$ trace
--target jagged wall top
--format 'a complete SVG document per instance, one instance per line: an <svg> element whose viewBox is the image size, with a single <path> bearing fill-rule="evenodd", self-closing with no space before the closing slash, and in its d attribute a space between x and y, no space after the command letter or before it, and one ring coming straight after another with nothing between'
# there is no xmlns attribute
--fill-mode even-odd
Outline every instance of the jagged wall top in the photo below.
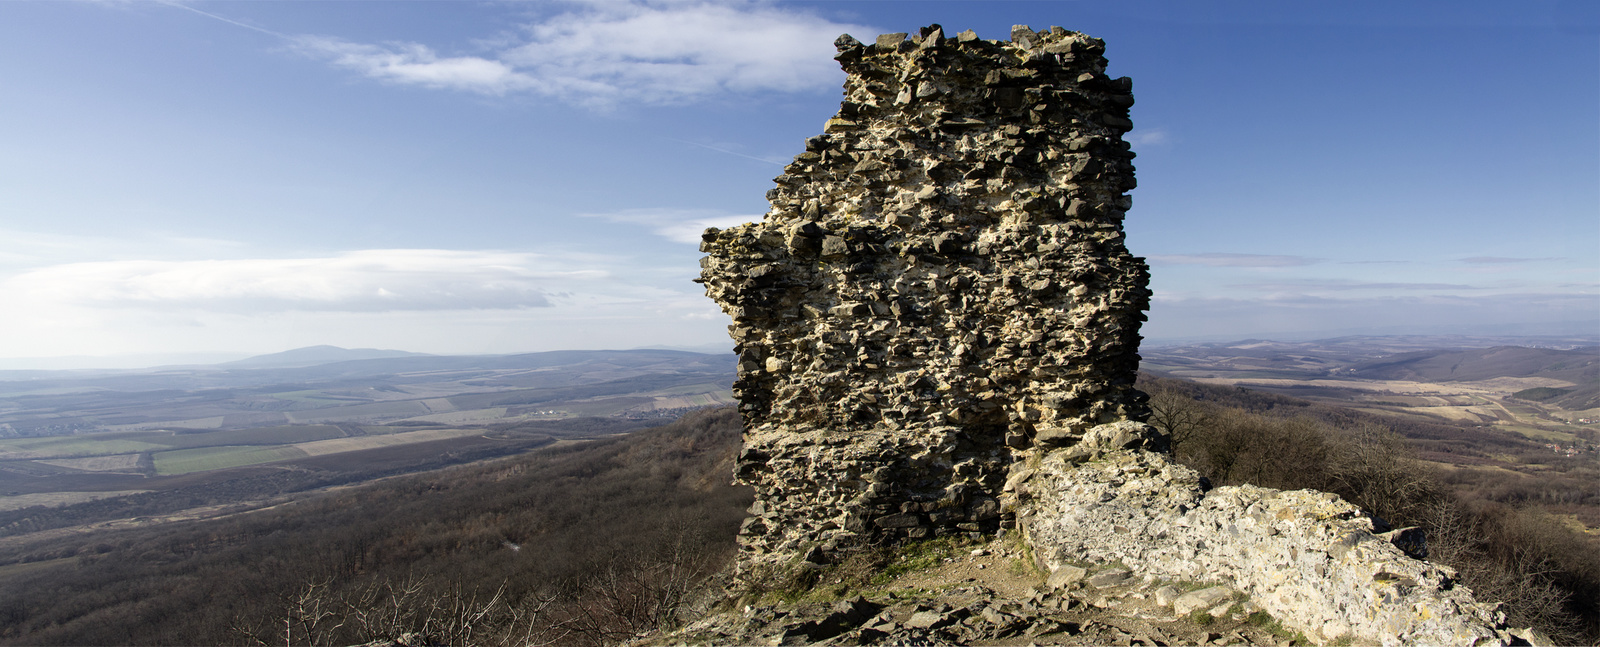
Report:
<svg viewBox="0 0 1600 647"><path fill-rule="evenodd" d="M1131 81L1104 77L1103 41L1057 27L1038 33L1019 25L1010 42L980 40L970 31L948 39L936 25L917 37L887 33L868 46L847 35L837 40L838 59L849 75L840 112L777 179L764 222L706 235L703 282L734 319L733 336L743 357L738 387L749 423L843 428L913 422L969 424L982 417L1032 438L1041 426L1080 433L1094 424L1144 416L1142 401L1130 388L1136 369L1137 328L1148 299L1145 265L1122 248L1121 218L1132 202L1123 194L1135 186L1129 149L1119 136L1130 128ZM913 403L873 397L886 389L913 396Z"/></svg>

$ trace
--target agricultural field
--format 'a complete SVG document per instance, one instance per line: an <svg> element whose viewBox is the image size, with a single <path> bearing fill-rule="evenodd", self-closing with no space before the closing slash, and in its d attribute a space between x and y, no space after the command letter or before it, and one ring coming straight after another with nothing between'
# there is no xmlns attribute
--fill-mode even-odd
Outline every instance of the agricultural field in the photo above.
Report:
<svg viewBox="0 0 1600 647"><path fill-rule="evenodd" d="M734 357L671 351L570 351L512 356L458 357L407 356L303 366L244 368L238 366L146 372L118 371L13 372L0 379L0 512L33 508L107 510L112 501L166 501L166 493L188 493L172 501L208 500L237 501L316 483L350 481L492 457L638 426L688 409L731 402ZM6 521L0 517L0 538L5 536ZM614 422L584 422L595 416Z"/></svg>
<svg viewBox="0 0 1600 647"><path fill-rule="evenodd" d="M458 411L451 411L407 418L406 421L429 422L444 424L477 424L504 419L508 412L508 407L493 407L495 408Z"/></svg>
<svg viewBox="0 0 1600 647"><path fill-rule="evenodd" d="M307 457L308 453L293 446L218 446L156 453L153 457L155 472L160 475L172 475L223 469Z"/></svg>
<svg viewBox="0 0 1600 647"><path fill-rule="evenodd" d="M1361 411L1405 418L1492 427L1536 439L1569 443L1579 442L1585 426L1568 421L1560 412L1544 405L1512 399L1511 394L1532 383L1547 384L1550 380L1533 379L1435 383L1404 380L1319 379L1304 380L1232 376L1195 379L1201 383L1229 385L1337 404Z"/></svg>
<svg viewBox="0 0 1600 647"><path fill-rule="evenodd" d="M374 435L300 443L289 447L307 456L322 456L380 448L453 439L471 436L483 436L487 431L481 428L443 428L402 432L383 435Z"/></svg>
<svg viewBox="0 0 1600 647"><path fill-rule="evenodd" d="M129 490L125 491L93 492L63 492L24 494L9 496L0 496L0 511L18 510L31 507L42 507L51 508L111 498L145 493L149 490Z"/></svg>
<svg viewBox="0 0 1600 647"><path fill-rule="evenodd" d="M326 407L304 412L285 412L289 422L300 423L339 421L356 421L401 419L431 413L430 409L424 402L415 400L405 401L396 401Z"/></svg>
<svg viewBox="0 0 1600 647"><path fill-rule="evenodd" d="M59 459L39 460L34 462L44 464L91 472L138 472L140 467L142 454L122 454L116 455L69 459Z"/></svg>
<svg viewBox="0 0 1600 647"><path fill-rule="evenodd" d="M166 445L122 437L126 434L89 435L33 438L0 439L0 461L22 459L52 459L101 456L167 449Z"/></svg>
<svg viewBox="0 0 1600 647"><path fill-rule="evenodd" d="M1511 345L1516 339L1488 338L1350 338L1297 343L1254 341L1142 350L1144 370L1160 375L1271 392L1419 422L1437 422L1499 431L1536 441L1579 449L1595 445L1600 424L1582 421L1600 421L1600 408L1593 408L1594 394L1600 387L1600 350L1591 339L1539 339L1537 347Z"/></svg>

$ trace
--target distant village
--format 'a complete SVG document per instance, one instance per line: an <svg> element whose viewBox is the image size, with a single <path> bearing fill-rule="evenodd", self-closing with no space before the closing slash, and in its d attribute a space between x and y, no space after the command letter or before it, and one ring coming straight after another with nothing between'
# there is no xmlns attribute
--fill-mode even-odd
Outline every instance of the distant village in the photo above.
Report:
<svg viewBox="0 0 1600 647"><path fill-rule="evenodd" d="M1544 447L1551 450L1556 454L1568 457L1576 457L1587 452L1593 452L1593 448L1586 448L1578 446L1565 447L1556 443L1544 443Z"/></svg>

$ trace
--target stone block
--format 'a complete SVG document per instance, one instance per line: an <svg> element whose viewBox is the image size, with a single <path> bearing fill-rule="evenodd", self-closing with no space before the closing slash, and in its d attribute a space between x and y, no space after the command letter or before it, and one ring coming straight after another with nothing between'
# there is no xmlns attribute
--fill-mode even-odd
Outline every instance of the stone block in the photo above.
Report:
<svg viewBox="0 0 1600 647"><path fill-rule="evenodd" d="M1047 585L1053 589L1059 589L1068 588L1084 579L1087 575L1087 570L1077 566L1063 565L1051 572L1046 581Z"/></svg>
<svg viewBox="0 0 1600 647"><path fill-rule="evenodd" d="M1098 572L1086 579L1086 583L1097 588L1108 588L1129 583L1133 576L1130 570L1118 568L1113 568Z"/></svg>
<svg viewBox="0 0 1600 647"><path fill-rule="evenodd" d="M1231 601L1235 592L1227 586L1215 586L1189 592L1177 597L1172 603L1174 614L1185 617L1196 610L1213 608L1225 601Z"/></svg>

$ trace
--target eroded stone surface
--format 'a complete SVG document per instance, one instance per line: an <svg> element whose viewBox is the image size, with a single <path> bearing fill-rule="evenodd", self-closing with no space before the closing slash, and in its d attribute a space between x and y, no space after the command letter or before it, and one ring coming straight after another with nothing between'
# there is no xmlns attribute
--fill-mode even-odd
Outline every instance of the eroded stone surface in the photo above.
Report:
<svg viewBox="0 0 1600 647"><path fill-rule="evenodd" d="M1321 643L1343 639L1388 644L1506 645L1518 639L1507 631L1497 605L1475 602L1470 590L1455 583L1453 570L1410 557L1388 537L1375 534L1374 521L1356 507L1331 494L1307 490L1287 492L1245 485L1202 492L1195 472L1156 453L1136 450L1105 453L1097 460L1079 463L1065 450L1046 455L1027 480L1014 486L1005 503L1021 511L1018 522L1045 568L1062 571L1082 562L1115 563L1141 574L1190 583L1221 582L1242 593L1274 617ZM1227 601L1231 589L1216 587L1187 593L1171 602L1180 616Z"/></svg>
<svg viewBox="0 0 1600 647"><path fill-rule="evenodd" d="M864 542L994 531L1003 523L996 499L1016 451L1040 444L1070 448L1098 425L1145 418L1144 396L1132 388L1137 366L1138 327L1148 303L1147 266L1124 249L1121 223L1135 182L1127 143L1130 81L1106 78L1102 41L1058 28L1036 33L1021 26L1009 42L945 36L938 28L913 38L890 34L869 45L841 36L838 59L849 74L840 112L776 180L763 221L704 234L702 283L733 320L731 331L741 358L735 389L748 427L738 477L756 488L757 504L740 537L745 565L827 556Z"/></svg>

